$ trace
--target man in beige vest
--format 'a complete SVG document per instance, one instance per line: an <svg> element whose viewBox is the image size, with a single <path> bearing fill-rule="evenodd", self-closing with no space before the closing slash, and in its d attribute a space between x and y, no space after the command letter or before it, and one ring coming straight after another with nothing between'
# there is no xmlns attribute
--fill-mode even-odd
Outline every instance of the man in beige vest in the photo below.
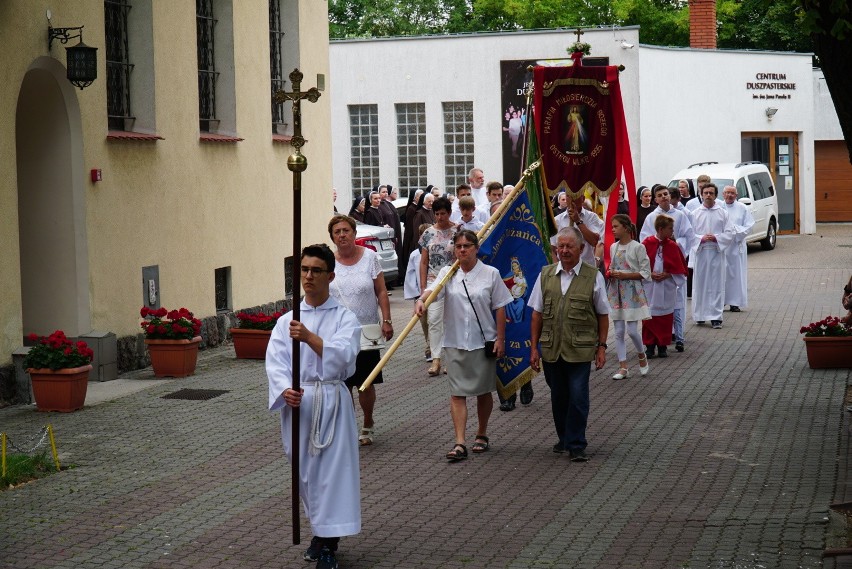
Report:
<svg viewBox="0 0 852 569"><path fill-rule="evenodd" d="M543 268L531 293L528 305L532 308L530 364L535 371L541 371L542 361L546 381L551 390L552 411L558 439L552 450L558 453L568 451L573 462L586 462L588 458L585 451L587 444L585 434L589 410L589 378L593 359L598 370L604 366L610 309L603 277L595 267L580 261L585 239L580 231L571 226L558 231L556 248L559 262Z"/></svg>

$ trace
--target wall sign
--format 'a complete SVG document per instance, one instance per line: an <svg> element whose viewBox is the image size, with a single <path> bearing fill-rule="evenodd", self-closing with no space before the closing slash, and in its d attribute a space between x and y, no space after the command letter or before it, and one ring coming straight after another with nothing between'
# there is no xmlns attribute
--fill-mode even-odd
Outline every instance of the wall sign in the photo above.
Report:
<svg viewBox="0 0 852 569"><path fill-rule="evenodd" d="M746 89L752 92L753 99L792 99L792 93L778 93L778 91L796 91L796 83L788 81L785 73L765 73L761 72L755 74L755 80L746 83ZM776 91L773 93L765 93L761 91Z"/></svg>

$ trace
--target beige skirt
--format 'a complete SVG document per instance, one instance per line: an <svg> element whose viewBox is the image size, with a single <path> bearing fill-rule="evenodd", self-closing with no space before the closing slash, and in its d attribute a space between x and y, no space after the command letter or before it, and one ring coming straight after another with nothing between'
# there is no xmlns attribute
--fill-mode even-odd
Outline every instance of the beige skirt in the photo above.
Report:
<svg viewBox="0 0 852 569"><path fill-rule="evenodd" d="M496 389L496 359L485 358L485 348L470 351L453 348L443 348L442 361L447 367L450 390L452 396L477 396L492 392Z"/></svg>

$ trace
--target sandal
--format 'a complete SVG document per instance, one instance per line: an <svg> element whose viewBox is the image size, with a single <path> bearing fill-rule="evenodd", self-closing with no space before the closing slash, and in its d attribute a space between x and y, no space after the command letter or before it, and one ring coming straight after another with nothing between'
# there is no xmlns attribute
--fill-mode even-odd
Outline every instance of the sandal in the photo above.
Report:
<svg viewBox="0 0 852 569"><path fill-rule="evenodd" d="M369 428L363 427L358 438L360 446L369 446L373 444L373 427Z"/></svg>
<svg viewBox="0 0 852 569"><path fill-rule="evenodd" d="M490 446L488 437L484 435L477 435L471 449L473 453L482 453L487 451Z"/></svg>
<svg viewBox="0 0 852 569"><path fill-rule="evenodd" d="M457 462L465 459L468 457L468 453L467 448L462 444L458 443L454 445L451 451L447 453L446 458L451 462Z"/></svg>

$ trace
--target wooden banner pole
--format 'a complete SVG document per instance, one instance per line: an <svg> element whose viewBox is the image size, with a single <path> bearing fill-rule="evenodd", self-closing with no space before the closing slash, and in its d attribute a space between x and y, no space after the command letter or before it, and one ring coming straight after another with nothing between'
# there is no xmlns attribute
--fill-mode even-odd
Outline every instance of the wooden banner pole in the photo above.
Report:
<svg viewBox="0 0 852 569"><path fill-rule="evenodd" d="M541 160L538 160L525 169L521 178L510 193L503 201L500 207L489 219L477 235L480 244L492 228L503 216L516 196L524 189L526 179L532 175L533 171L541 166ZM372 383L420 319L418 315L414 315L400 333L396 340L389 346L380 361L358 389L363 393ZM434 284L432 291L424 302L424 311L435 299L441 290L457 271L460 262L455 261L446 276L440 281Z"/></svg>

